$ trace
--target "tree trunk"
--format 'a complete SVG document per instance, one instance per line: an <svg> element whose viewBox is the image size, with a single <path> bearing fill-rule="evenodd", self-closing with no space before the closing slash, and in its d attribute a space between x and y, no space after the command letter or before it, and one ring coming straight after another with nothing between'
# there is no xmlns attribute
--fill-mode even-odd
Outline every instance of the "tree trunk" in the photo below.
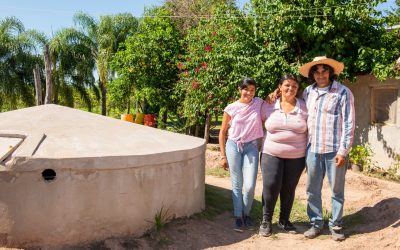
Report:
<svg viewBox="0 0 400 250"><path fill-rule="evenodd" d="M39 66L37 63L35 67L33 70L35 85L35 89L36 105L38 106L43 104L42 99L42 93L40 77L40 71Z"/></svg>
<svg viewBox="0 0 400 250"><path fill-rule="evenodd" d="M195 131L194 135L195 137L199 137L200 127L197 123L195 126Z"/></svg>
<svg viewBox="0 0 400 250"><path fill-rule="evenodd" d="M166 109L163 114L162 119L163 123L166 124L168 119L168 112Z"/></svg>
<svg viewBox="0 0 400 250"><path fill-rule="evenodd" d="M53 63L52 69L53 69L52 77L53 83L53 102L54 104L58 104L59 102L58 98L59 96L59 90L61 82L60 81L60 74L64 77L61 63L59 66L60 69L58 73L56 70L56 64L55 62L51 62Z"/></svg>
<svg viewBox="0 0 400 250"><path fill-rule="evenodd" d="M101 91L101 95L102 113L103 116L106 116L106 90L105 85L99 78L99 86Z"/></svg>
<svg viewBox="0 0 400 250"><path fill-rule="evenodd" d="M46 81L46 89L45 104L49 104L52 103L52 91L53 85L52 87L51 70L51 62L48 45L45 46L44 57L45 67L46 77L45 75Z"/></svg>
<svg viewBox="0 0 400 250"><path fill-rule="evenodd" d="M207 110L206 113L205 129L204 134L204 139L206 140L206 144L208 143L210 135L211 119L211 115L209 110Z"/></svg>

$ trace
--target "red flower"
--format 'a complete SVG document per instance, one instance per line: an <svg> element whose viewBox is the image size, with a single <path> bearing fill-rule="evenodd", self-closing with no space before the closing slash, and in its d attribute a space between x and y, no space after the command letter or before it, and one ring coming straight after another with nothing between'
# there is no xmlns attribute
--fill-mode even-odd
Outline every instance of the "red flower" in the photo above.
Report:
<svg viewBox="0 0 400 250"><path fill-rule="evenodd" d="M216 30L215 32L214 30L212 33L212 36L216 36L217 34Z"/></svg>
<svg viewBox="0 0 400 250"><path fill-rule="evenodd" d="M179 70L182 70L184 67L185 66L181 63L177 63L179 64L177 66Z"/></svg>
<svg viewBox="0 0 400 250"><path fill-rule="evenodd" d="M195 69L196 73L200 70L199 69L197 66Z"/></svg>
<svg viewBox="0 0 400 250"><path fill-rule="evenodd" d="M207 64L207 63L203 61L201 64L201 66L205 69L203 70L207 70L208 65Z"/></svg>
<svg viewBox="0 0 400 250"><path fill-rule="evenodd" d="M197 80L193 80L192 83L192 88L193 90L197 90L200 86L199 82Z"/></svg>
<svg viewBox="0 0 400 250"><path fill-rule="evenodd" d="M205 48L206 53L207 52L210 52L212 49L211 45L207 45Z"/></svg>

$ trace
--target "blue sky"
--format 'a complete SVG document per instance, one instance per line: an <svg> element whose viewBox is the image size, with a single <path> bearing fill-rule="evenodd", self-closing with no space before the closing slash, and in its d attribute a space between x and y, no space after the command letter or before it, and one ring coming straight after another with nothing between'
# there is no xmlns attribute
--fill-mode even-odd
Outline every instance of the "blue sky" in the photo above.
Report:
<svg viewBox="0 0 400 250"><path fill-rule="evenodd" d="M0 0L0 19L3 19L8 16L15 16L23 23L26 29L35 29L44 33L49 36L53 33L62 28L73 26L72 16L78 11L82 11L91 15L97 18L102 15L113 14L125 12L131 13L135 16L141 16L145 7L145 6L160 5L164 2L162 0L80 0L23 0ZM379 9L387 9L394 5L395 0L388 0L388 2L381 5ZM239 6L241 6L250 0L236 0Z"/></svg>

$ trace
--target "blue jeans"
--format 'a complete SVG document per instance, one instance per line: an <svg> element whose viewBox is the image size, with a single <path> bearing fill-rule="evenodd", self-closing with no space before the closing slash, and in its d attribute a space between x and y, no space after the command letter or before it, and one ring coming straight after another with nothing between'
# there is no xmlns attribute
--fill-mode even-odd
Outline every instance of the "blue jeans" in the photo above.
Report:
<svg viewBox="0 0 400 250"><path fill-rule="evenodd" d="M337 167L336 168L335 161L336 152L321 154L313 153L308 149L306 160L307 170L307 193L308 197L307 212L309 218L312 225L318 228L323 228L323 217L321 193L324 178L326 173L330 185L331 193L332 216L329 221L329 226L332 227L336 226L341 227L342 225L342 221L344 202L344 195L345 177L347 166Z"/></svg>
<svg viewBox="0 0 400 250"><path fill-rule="evenodd" d="M228 139L226 145L226 154L229 167L232 185L232 195L234 211L234 217L241 217L242 214L249 215L254 197L254 193L258 168L259 157L258 140L256 140L243 144L243 149L241 152L234 141Z"/></svg>

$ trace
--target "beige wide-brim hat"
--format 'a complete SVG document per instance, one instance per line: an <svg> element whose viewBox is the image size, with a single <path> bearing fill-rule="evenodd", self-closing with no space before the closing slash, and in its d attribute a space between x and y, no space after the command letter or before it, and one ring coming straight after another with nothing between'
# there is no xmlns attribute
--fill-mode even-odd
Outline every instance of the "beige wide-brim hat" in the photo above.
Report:
<svg viewBox="0 0 400 250"><path fill-rule="evenodd" d="M304 77L308 77L309 71L314 65L323 64L329 65L330 66L334 69L334 73L338 75L342 72L344 68L344 64L340 62L330 58L328 58L325 56L318 56L320 57L315 57L312 61L301 66L299 69L300 74L304 76Z"/></svg>

